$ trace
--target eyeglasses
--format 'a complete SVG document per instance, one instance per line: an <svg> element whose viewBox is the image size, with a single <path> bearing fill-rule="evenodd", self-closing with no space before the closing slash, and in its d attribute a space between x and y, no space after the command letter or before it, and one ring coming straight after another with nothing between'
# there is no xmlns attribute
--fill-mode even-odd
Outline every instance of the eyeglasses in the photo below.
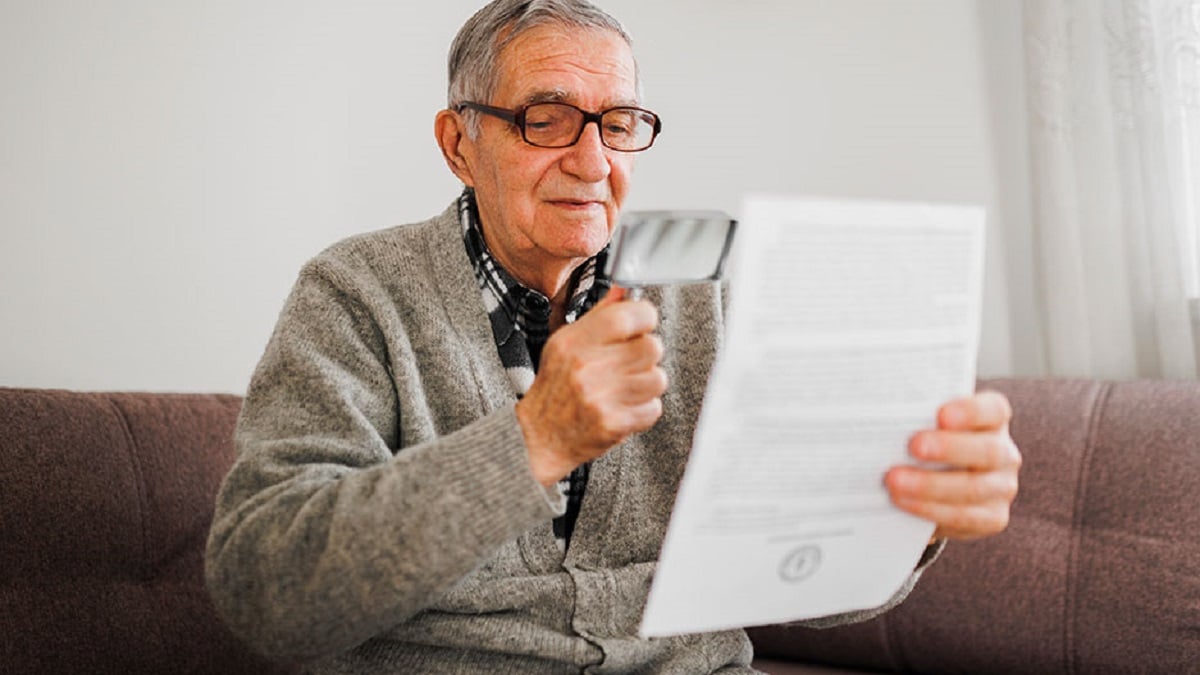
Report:
<svg viewBox="0 0 1200 675"><path fill-rule="evenodd" d="M524 142L537 147L550 148L568 147L577 143L587 123L596 122L602 144L614 150L626 152L637 152L649 148L663 128L660 118L653 112L635 107L615 107L596 113L588 112L570 104L554 102L536 103L513 109L499 108L472 102L463 102L456 108L459 112L469 108L506 121L520 128Z"/></svg>

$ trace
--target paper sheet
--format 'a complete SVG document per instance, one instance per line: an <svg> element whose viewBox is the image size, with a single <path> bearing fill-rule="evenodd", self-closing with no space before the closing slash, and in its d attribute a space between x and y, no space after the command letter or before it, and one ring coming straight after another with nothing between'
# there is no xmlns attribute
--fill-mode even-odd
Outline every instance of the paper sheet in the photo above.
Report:
<svg viewBox="0 0 1200 675"><path fill-rule="evenodd" d="M714 368L694 442L643 617L641 635L651 637L791 621L880 606L908 579L932 533L933 525L894 508L882 483L889 467L911 462L906 443L915 431L932 427L940 404L973 391L982 292L984 211L974 207L753 197L745 201L734 254L731 306L725 346Z"/></svg>

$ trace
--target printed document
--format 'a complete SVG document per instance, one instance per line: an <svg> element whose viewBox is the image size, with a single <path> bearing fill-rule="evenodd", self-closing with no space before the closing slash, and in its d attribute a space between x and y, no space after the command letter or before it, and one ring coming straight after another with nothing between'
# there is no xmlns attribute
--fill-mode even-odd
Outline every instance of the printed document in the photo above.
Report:
<svg viewBox="0 0 1200 675"><path fill-rule="evenodd" d="M716 363L643 617L641 635L651 637L786 622L876 607L888 601L912 573L935 527L892 506L882 480L889 467L914 462L906 447L912 434L934 426L939 405L974 391L983 273L984 211L976 207L755 197L745 200L733 254L730 309L724 345Z"/></svg>

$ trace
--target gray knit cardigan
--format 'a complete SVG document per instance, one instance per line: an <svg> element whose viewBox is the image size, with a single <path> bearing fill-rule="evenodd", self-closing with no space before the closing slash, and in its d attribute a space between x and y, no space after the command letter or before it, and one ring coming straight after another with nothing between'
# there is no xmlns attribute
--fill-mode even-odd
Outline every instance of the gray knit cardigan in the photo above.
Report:
<svg viewBox="0 0 1200 675"><path fill-rule="evenodd" d="M645 641L635 635L722 331L722 297L716 285L654 290L647 295L659 306L670 388L663 398L664 415L652 429L620 445L595 462L573 539L565 556L555 540L550 522L565 507L562 495L535 482L514 410L516 395L501 363L465 247L454 207L431 220L349 238L323 252L303 267L251 382L236 429L237 461L223 484L207 549L206 579L219 613L240 637L267 655L304 663L313 672L346 673L690 673L750 673L751 646L743 630ZM903 599L916 575L883 609L831 618L826 623L868 618Z"/></svg>

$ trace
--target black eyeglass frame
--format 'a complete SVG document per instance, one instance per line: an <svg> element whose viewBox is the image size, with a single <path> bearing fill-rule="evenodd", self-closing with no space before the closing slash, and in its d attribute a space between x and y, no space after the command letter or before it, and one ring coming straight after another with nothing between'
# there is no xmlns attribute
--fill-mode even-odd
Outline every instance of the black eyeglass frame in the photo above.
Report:
<svg viewBox="0 0 1200 675"><path fill-rule="evenodd" d="M468 101L458 104L456 110L461 113L465 109L471 109L498 118L516 126L520 129L523 141L534 147L549 148L560 148L573 146L577 143L588 123L595 122L599 131L601 143L606 147L619 152L640 152L650 148L662 130L662 119L652 111L634 106L618 106L597 112L590 112L573 105L558 101L543 101L522 106L515 109L506 109ZM532 142L527 136L525 122L526 110L533 106L551 104L572 108L583 115L583 120L575 137L567 144L549 146ZM648 143L644 147L629 149L615 147L606 142L601 123L603 116L614 111L633 111L650 115L654 118L653 132Z"/></svg>

